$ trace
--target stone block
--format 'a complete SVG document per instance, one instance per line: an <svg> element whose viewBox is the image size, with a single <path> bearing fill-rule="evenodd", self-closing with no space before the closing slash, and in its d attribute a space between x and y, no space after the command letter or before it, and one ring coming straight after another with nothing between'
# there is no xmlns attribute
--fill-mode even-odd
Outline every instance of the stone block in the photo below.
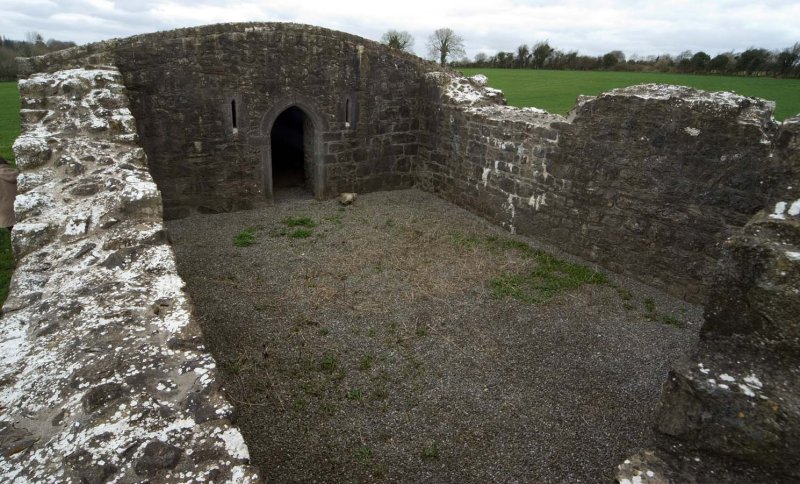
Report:
<svg viewBox="0 0 800 484"><path fill-rule="evenodd" d="M53 152L48 143L48 139L39 136L34 133L24 133L16 139L13 145L17 166L21 169L29 170L41 166L50 162Z"/></svg>
<svg viewBox="0 0 800 484"><path fill-rule="evenodd" d="M797 319L800 309L800 217L785 216L782 220L763 213L754 218L745 229L745 234L735 236L725 242L724 251L706 308L705 323L702 330L704 337L708 338L744 335L755 346L767 345L775 349L800 354L800 326Z"/></svg>
<svg viewBox="0 0 800 484"><path fill-rule="evenodd" d="M658 431L686 442L689 447L724 455L749 462L800 479L800 417L800 381L797 377L796 369L784 367L780 360L755 358L751 354L716 344L707 347L698 354L695 363L684 363L672 369L664 388L657 423Z"/></svg>
<svg viewBox="0 0 800 484"><path fill-rule="evenodd" d="M56 238L58 231L57 226L51 223L41 222L27 222L16 224L13 231L12 244L16 259L18 259L49 244Z"/></svg>

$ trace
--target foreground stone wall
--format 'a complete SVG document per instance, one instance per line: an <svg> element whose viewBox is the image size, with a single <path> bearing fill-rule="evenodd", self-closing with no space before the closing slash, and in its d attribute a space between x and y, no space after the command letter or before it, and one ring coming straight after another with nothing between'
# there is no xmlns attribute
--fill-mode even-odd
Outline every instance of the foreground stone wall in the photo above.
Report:
<svg viewBox="0 0 800 484"><path fill-rule="evenodd" d="M582 98L567 118L532 109L515 109L496 104L497 94L482 87L483 79L468 80L443 74L429 76L428 114L423 125L424 143L418 174L420 185L447 199L479 213L514 232L532 236L612 270L628 273L650 284L695 301L701 301L714 263L719 255L719 244L766 204L768 196L788 170L784 156L778 148L779 123L774 122L772 102L725 93L708 93L677 86L647 85L615 90L594 98Z"/></svg>
<svg viewBox="0 0 800 484"><path fill-rule="evenodd" d="M800 302L800 147L800 119L784 122L777 146L795 169L792 175L781 180L780 187L770 200L771 210L761 212L751 219L742 231L726 241L707 305L700 345L692 357L673 368L665 385L659 408L657 428L661 435L654 448L631 457L619 468L618 481L629 482L649 476L644 482L701 482L715 479L719 482L794 482L800 479Z"/></svg>
<svg viewBox="0 0 800 484"><path fill-rule="evenodd" d="M410 187L414 184L413 168L417 161L419 121L416 111L419 72L430 64L418 58L353 35L304 25L251 23L215 25L150 34L93 44L23 61L20 70L26 74L102 62L118 66L129 90L132 108L153 175L163 195L166 218L182 217L194 211L217 212L248 208L269 198L269 135L273 120L285 109L293 105L300 107L314 124L313 166L308 185L320 199L335 196L342 192L360 192Z"/></svg>
<svg viewBox="0 0 800 484"><path fill-rule="evenodd" d="M110 68L78 69L32 76L21 82L23 133L13 145L20 174L13 242L17 263L0 328L0 482L256 482L258 478L248 463L248 451L238 430L230 424L232 409L223 396L216 379L214 359L205 351L162 226L160 195L147 169L147 159L140 145L120 73Z"/></svg>

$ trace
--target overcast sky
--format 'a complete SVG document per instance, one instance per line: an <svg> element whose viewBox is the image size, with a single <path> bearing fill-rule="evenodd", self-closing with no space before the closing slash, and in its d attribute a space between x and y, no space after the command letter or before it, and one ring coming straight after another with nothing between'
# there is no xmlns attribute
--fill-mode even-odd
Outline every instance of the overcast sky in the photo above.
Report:
<svg viewBox="0 0 800 484"><path fill-rule="evenodd" d="M633 0L401 0L389 2L368 0L0 0L0 35L17 40L25 39L26 33L36 30L46 39L71 40L80 44L136 34L211 23L245 21L289 21L316 25L344 31L376 40L388 29L407 30L415 37L415 52L424 57L426 40L432 31L441 27L450 27L463 37L469 58L480 52L493 54L500 50L512 51L522 43L533 44L544 39L561 50L578 50L581 54L597 55L616 50L639 55L704 51L712 55L726 51L740 51L753 46L780 50L800 41L800 0L667 0L655 1Z"/></svg>

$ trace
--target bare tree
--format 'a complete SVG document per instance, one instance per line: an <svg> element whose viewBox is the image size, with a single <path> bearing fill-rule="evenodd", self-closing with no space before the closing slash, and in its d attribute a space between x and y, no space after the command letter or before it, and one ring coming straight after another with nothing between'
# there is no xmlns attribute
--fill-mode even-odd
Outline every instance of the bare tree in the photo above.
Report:
<svg viewBox="0 0 800 484"><path fill-rule="evenodd" d="M517 47L517 54L516 63L518 68L524 68L528 67L530 60L531 56L529 48L525 43Z"/></svg>
<svg viewBox="0 0 800 484"><path fill-rule="evenodd" d="M430 57L435 59L438 58L442 66L445 66L448 58L459 58L465 56L466 53L464 47L463 39L459 36L450 28L440 28L429 37L427 45Z"/></svg>
<svg viewBox="0 0 800 484"><path fill-rule="evenodd" d="M414 40L412 35L406 31L399 31L392 29L384 33L381 39L381 42L391 48L405 51L413 54L413 48Z"/></svg>
<svg viewBox="0 0 800 484"><path fill-rule="evenodd" d="M43 37L39 32L33 31L28 31L26 34L26 44L24 50L24 55L27 57L41 55L47 52L46 46L44 42Z"/></svg>
<svg viewBox="0 0 800 484"><path fill-rule="evenodd" d="M26 41L34 45L42 43L43 44L44 42L43 37L39 32L33 31L30 31L26 32Z"/></svg>

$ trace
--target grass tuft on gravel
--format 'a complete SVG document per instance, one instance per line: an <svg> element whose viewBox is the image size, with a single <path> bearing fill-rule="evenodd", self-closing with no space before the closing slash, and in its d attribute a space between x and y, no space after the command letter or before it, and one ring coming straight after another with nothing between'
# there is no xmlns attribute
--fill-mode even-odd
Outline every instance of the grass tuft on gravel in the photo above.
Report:
<svg viewBox="0 0 800 484"><path fill-rule="evenodd" d="M317 225L315 221L309 217L305 216L298 216L296 217L288 217L283 220L284 224L290 227L301 227L312 228Z"/></svg>
<svg viewBox="0 0 800 484"><path fill-rule="evenodd" d="M439 454L437 442L434 441L424 447L421 453L422 460L433 460L439 458Z"/></svg>
<svg viewBox="0 0 800 484"><path fill-rule="evenodd" d="M311 237L314 233L310 230L301 228L297 229L289 234L289 237L298 239L302 239Z"/></svg>
<svg viewBox="0 0 800 484"><path fill-rule="evenodd" d="M521 273L513 272L502 274L489 280L489 286L493 296L499 298L510 297L531 304L544 304L560 293L572 289L578 288L585 284L605 284L609 281L605 275L582 265L559 259L541 250L531 248L527 243L515 239L493 236L480 237L458 233L452 233L450 239L451 243L462 248L483 248L495 255L513 251L526 260L532 262L533 267Z"/></svg>
<svg viewBox="0 0 800 484"><path fill-rule="evenodd" d="M560 293L572 289L578 288L585 284L602 284L607 281L603 274L592 271L583 266L559 260L553 259L552 263L541 264L533 270L525 274L504 274L489 281L490 287L495 297L511 297L530 304L544 304Z"/></svg>
<svg viewBox="0 0 800 484"><path fill-rule="evenodd" d="M333 373L338 367L338 361L335 355L328 353L323 356L319 363L319 370L325 373Z"/></svg>
<svg viewBox="0 0 800 484"><path fill-rule="evenodd" d="M354 455L358 460L365 461L370 459L373 455L373 451L370 447L366 446L362 446L354 451Z"/></svg>
<svg viewBox="0 0 800 484"><path fill-rule="evenodd" d="M359 360L359 370L364 371L368 371L373 367L374 361L374 356L371 354L366 354Z"/></svg>
<svg viewBox="0 0 800 484"><path fill-rule="evenodd" d="M667 314L662 316L661 321L665 324L675 327L679 329L686 329L686 324L682 321L674 316Z"/></svg>
<svg viewBox="0 0 800 484"><path fill-rule="evenodd" d="M249 246L253 244L255 240L255 235L256 227L248 227L237 234L234 238L234 245L238 247L245 247Z"/></svg>

